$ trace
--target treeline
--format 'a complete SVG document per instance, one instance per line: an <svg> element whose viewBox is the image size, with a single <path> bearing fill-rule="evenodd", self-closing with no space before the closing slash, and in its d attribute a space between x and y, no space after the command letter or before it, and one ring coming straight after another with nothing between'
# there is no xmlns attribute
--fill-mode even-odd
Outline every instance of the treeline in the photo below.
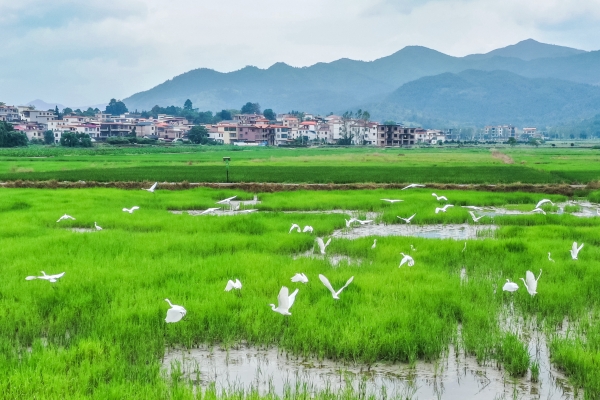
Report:
<svg viewBox="0 0 600 400"><path fill-rule="evenodd" d="M161 107L157 105L148 111L144 110L139 114L144 118L157 118L159 114L164 114L173 116L186 118L190 122L194 124L214 124L223 121L232 120L234 114L260 114L269 120L275 120L276 115L272 109L266 109L262 112L259 104L248 102L239 109L228 109L213 113L212 111L203 111L193 108L193 102L188 99L182 107L172 105L167 107Z"/></svg>

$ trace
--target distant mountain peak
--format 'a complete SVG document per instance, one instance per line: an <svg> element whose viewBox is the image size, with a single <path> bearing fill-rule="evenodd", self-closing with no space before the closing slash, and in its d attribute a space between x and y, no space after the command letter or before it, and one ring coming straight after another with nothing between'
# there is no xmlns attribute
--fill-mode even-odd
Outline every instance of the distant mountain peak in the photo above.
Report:
<svg viewBox="0 0 600 400"><path fill-rule="evenodd" d="M495 57L509 57L521 59L527 61L543 58L549 58L566 57L584 53L586 53L586 51L568 47L544 43L543 43L530 38L529 39L523 40L515 44L500 48L484 54L478 54L465 57L468 58L477 58L481 59Z"/></svg>

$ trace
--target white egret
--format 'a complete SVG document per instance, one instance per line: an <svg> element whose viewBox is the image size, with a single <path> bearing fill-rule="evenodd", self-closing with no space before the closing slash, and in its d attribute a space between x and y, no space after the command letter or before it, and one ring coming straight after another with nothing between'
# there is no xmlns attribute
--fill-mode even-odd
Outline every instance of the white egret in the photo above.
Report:
<svg viewBox="0 0 600 400"><path fill-rule="evenodd" d="M137 206L133 206L131 209L123 208L123 212L127 212L131 214L135 211L139 209L139 207Z"/></svg>
<svg viewBox="0 0 600 400"><path fill-rule="evenodd" d="M425 187L425 185L419 184L411 184L401 189L402 190L413 188L420 187Z"/></svg>
<svg viewBox="0 0 600 400"><path fill-rule="evenodd" d="M77 220L73 217L69 215L65 214L62 216L56 221L57 223L63 220L69 219L73 220Z"/></svg>
<svg viewBox="0 0 600 400"><path fill-rule="evenodd" d="M330 243L331 242L331 238L325 243L324 243L322 238L318 237L316 240L320 250L321 254L325 254L326 249Z"/></svg>
<svg viewBox="0 0 600 400"><path fill-rule="evenodd" d="M48 275L43 271L41 271L42 275L43 276L28 276L24 279L29 280L40 279L50 281L48 282L54 283L65 274L65 272L58 274L52 275Z"/></svg>
<svg viewBox="0 0 600 400"><path fill-rule="evenodd" d="M231 200L235 199L238 196L233 196L217 202L215 203L218 204L230 204Z"/></svg>
<svg viewBox="0 0 600 400"><path fill-rule="evenodd" d="M154 192L157 186L157 182L156 182L148 189L141 188L143 189L141 190L145 190L151 193L155 193Z"/></svg>
<svg viewBox="0 0 600 400"><path fill-rule="evenodd" d="M305 284L309 282L309 281L307 277L304 273L297 273L291 278L291 282L298 283L298 282L301 283Z"/></svg>
<svg viewBox="0 0 600 400"><path fill-rule="evenodd" d="M435 207L435 213L438 214L440 212L446 212L448 208L453 207L455 206L451 204L446 204L444 207L440 208Z"/></svg>
<svg viewBox="0 0 600 400"><path fill-rule="evenodd" d="M384 201L394 204L392 203L401 202L404 200L396 199L382 199L380 200Z"/></svg>
<svg viewBox="0 0 600 400"><path fill-rule="evenodd" d="M374 239L373 246L372 244L371 249L375 249L376 247L377 239Z"/></svg>
<svg viewBox="0 0 600 400"><path fill-rule="evenodd" d="M221 208L215 207L211 208L209 208L200 213L199 215L203 215L211 213L220 209Z"/></svg>
<svg viewBox="0 0 600 400"><path fill-rule="evenodd" d="M502 290L504 291L513 292L517 291L519 287L518 286L516 283L512 282L508 279L505 281L507 281L503 286Z"/></svg>
<svg viewBox="0 0 600 400"><path fill-rule="evenodd" d="M415 217L416 213L407 218L403 218L398 216L396 217L398 218L404 221L405 221L406 224L410 224L412 219Z"/></svg>
<svg viewBox="0 0 600 400"><path fill-rule="evenodd" d="M171 307L167 312L165 321L168 323L174 323L179 321L185 316L187 312L185 308L179 305L173 305L170 301L169 299L165 299L166 303L167 301Z"/></svg>
<svg viewBox="0 0 600 400"><path fill-rule="evenodd" d="M301 230L300 226L294 223L292 223L292 225L288 233L290 233L295 229L297 229L297 232L300 233L301 231Z"/></svg>
<svg viewBox="0 0 600 400"><path fill-rule="evenodd" d="M270 304L272 310L279 313L283 315L291 315L289 310L295 302L295 298L298 292L297 288L290 296L288 287L283 286L280 291L278 295L278 305L276 308L275 304Z"/></svg>
<svg viewBox="0 0 600 400"><path fill-rule="evenodd" d="M532 213L537 213L535 212L542 213L544 215L546 215L546 212L542 209L538 208L534 208L536 209L532 210Z"/></svg>
<svg viewBox="0 0 600 400"><path fill-rule="evenodd" d="M548 254L548 260L552 262L556 262L551 258L551 254L549 251Z"/></svg>
<svg viewBox="0 0 600 400"><path fill-rule="evenodd" d="M528 293L532 296L533 296L538 293L537 292L537 285L538 281L541 276L542 272L540 268L540 273L537 279L535 278L534 274L530 271L526 271L526 279L520 278L524 283L527 289Z"/></svg>
<svg viewBox="0 0 600 400"><path fill-rule="evenodd" d="M401 267L405 264L406 264L410 267L414 266L414 259L409 255L403 254L405 253L399 253L403 255L403 257L400 263L399 267Z"/></svg>
<svg viewBox="0 0 600 400"><path fill-rule="evenodd" d="M328 288L332 294L333 298L337 300L339 300L339 296L344 289L352 282L354 277L353 276L349 279L348 280L345 285L336 292L333 288L328 279L323 275L319 274L319 278L326 288Z"/></svg>
<svg viewBox="0 0 600 400"><path fill-rule="evenodd" d="M362 225L367 224L371 222L373 222L373 220L362 220L356 219L356 222L360 223Z"/></svg>
<svg viewBox="0 0 600 400"><path fill-rule="evenodd" d="M96 222L95 223L95 229L99 231L102 230L102 227L98 226Z"/></svg>
<svg viewBox="0 0 600 400"><path fill-rule="evenodd" d="M578 260L578 254L580 251L584 246L583 242L581 245L582 246L577 247L577 242L574 242L570 251L573 260Z"/></svg>
<svg viewBox="0 0 600 400"><path fill-rule="evenodd" d="M550 203L551 205L555 205L554 204L551 200L547 199L542 199L544 200L539 201L536 206L535 208L539 208L542 205L546 203Z"/></svg>
<svg viewBox="0 0 600 400"><path fill-rule="evenodd" d="M469 211L469 213L471 216L474 222L477 223L481 218L485 217L485 215L479 216L481 217L476 217L476 215L472 212L474 211Z"/></svg>
<svg viewBox="0 0 600 400"><path fill-rule="evenodd" d="M305 233L308 232L312 233L313 231L313 227L311 226L305 226L302 231L303 232Z"/></svg>
<svg viewBox="0 0 600 400"><path fill-rule="evenodd" d="M226 291L228 292L232 290L232 289L241 290L242 286L242 284L239 280L239 279L234 280L236 281L229 280L226 285L225 290Z"/></svg>
<svg viewBox="0 0 600 400"><path fill-rule="evenodd" d="M346 224L346 228L347 227L349 228L353 222L356 222L357 220L356 218L352 218L349 220L345 220Z"/></svg>
<svg viewBox="0 0 600 400"><path fill-rule="evenodd" d="M439 201L444 200L444 201L448 201L447 197L443 196L439 196L435 193L432 193L432 196L437 197L435 198Z"/></svg>

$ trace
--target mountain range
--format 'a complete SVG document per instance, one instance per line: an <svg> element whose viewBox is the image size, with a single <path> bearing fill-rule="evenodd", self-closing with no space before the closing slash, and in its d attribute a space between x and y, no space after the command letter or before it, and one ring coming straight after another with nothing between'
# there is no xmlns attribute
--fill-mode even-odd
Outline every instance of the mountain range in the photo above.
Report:
<svg viewBox="0 0 600 400"><path fill-rule="evenodd" d="M216 110L237 108L249 101L260 103L263 108L271 108L278 112L301 110L319 113L338 112L359 108L368 109L376 119L404 119L421 125L425 121L454 125L500 123L523 123L546 126L580 120L599 114L600 98L597 94L600 89L600 51L587 51L541 43L531 39L484 54L475 54L462 57L453 57L425 47L409 46L389 56L368 62L345 59L298 68L279 62L266 69L249 66L237 71L224 73L202 68L187 72L146 91L135 94L123 100L130 109L147 110L155 106L182 105L187 98L200 110Z"/></svg>

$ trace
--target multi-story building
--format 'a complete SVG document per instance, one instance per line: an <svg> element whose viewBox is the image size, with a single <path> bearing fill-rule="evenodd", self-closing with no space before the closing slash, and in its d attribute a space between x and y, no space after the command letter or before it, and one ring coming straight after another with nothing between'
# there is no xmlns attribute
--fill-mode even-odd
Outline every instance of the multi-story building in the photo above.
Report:
<svg viewBox="0 0 600 400"><path fill-rule="evenodd" d="M20 121L20 116L18 108L13 106L0 105L0 121L11 122L16 122Z"/></svg>
<svg viewBox="0 0 600 400"><path fill-rule="evenodd" d="M378 146L383 147L403 147L415 145L415 134L416 128L410 128L401 126L394 124L382 124L377 126L378 134Z"/></svg>
<svg viewBox="0 0 600 400"><path fill-rule="evenodd" d="M499 125L497 126L485 126L484 131L485 138L490 140L501 139L505 140L511 137L516 138L517 134L516 133L516 128L511 125Z"/></svg>
<svg viewBox="0 0 600 400"><path fill-rule="evenodd" d="M41 123L45 123L50 120L55 119L56 115L53 111L47 111L35 110L31 108L24 108L20 113L20 119L28 122Z"/></svg>

